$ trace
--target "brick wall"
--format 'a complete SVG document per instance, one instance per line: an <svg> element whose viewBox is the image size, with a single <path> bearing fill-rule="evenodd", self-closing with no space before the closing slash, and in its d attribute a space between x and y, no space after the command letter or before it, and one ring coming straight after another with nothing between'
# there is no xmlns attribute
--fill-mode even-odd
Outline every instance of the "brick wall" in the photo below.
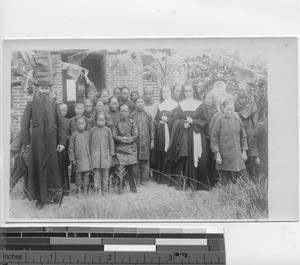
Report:
<svg viewBox="0 0 300 265"><path fill-rule="evenodd" d="M143 88L143 82L139 75L138 74L141 70L137 65L134 69L133 73L129 75L127 75L125 71L121 71L119 68L114 66L115 63L118 57L118 53L112 53L108 52L106 55L105 64L105 81L106 87L109 91L112 96L114 88L119 87L125 86L129 88L130 92L135 91L139 92L140 96L142 94Z"/></svg>
<svg viewBox="0 0 300 265"><path fill-rule="evenodd" d="M28 101L32 100L32 96L28 95L28 91L23 88L19 87L14 87L12 90L12 95L11 100L12 98L12 103L11 105L14 115L16 118L16 120L13 120L14 128L15 126L15 131L19 131L20 129L20 124L21 118L23 114L25 107Z"/></svg>
<svg viewBox="0 0 300 265"><path fill-rule="evenodd" d="M130 88L130 92L134 91L138 91L140 95L143 95L143 90L147 87L151 87L154 92L154 99L158 101L159 95L159 89L157 83L142 79L138 74L142 69L136 65L132 74L128 76L125 71L120 71L118 67L113 67L117 59L118 55L117 53L112 53L108 52L106 56L105 67L105 81L106 87L109 91L112 96L115 87L119 87L126 86ZM175 85L177 83L181 83L183 84L186 80L186 71L182 69L176 70L169 74L167 79L167 83L171 86ZM170 57L170 63L174 63Z"/></svg>
<svg viewBox="0 0 300 265"><path fill-rule="evenodd" d="M105 59L105 81L106 87L112 96L115 87L119 87L126 86L130 89L130 92L134 91L138 91L141 96L145 87L150 87L154 90L154 99L157 100L159 99L159 89L157 83L145 80L141 78L138 74L142 69L136 65L132 74L128 75L124 72L120 71L119 67L114 67L114 65L118 56L118 52L107 52ZM16 130L19 130L21 118L27 102L32 100L32 96L29 96L26 90L25 90L20 87L16 87L12 89L12 106L14 113L17 118L14 122ZM63 93L62 82L62 70L60 65L57 65L56 68L57 74L54 79L54 84L53 89L58 96L58 102L62 102ZM177 83L184 83L186 80L186 73L185 69L179 69L181 70L176 70L169 74L167 79L167 83L171 86ZM52 55L53 63L61 60L61 53L53 53ZM171 57L168 58L169 62L175 64Z"/></svg>
<svg viewBox="0 0 300 265"><path fill-rule="evenodd" d="M55 65L55 66L57 74L55 75L54 80L53 91L57 94L59 103L63 102L63 95L62 78L62 69L60 64L59 64ZM55 53L53 54L52 55L52 60L54 64L59 61L61 61L61 54Z"/></svg>
<svg viewBox="0 0 300 265"><path fill-rule="evenodd" d="M32 100L32 95L28 95L28 91L20 86L18 87L14 87L12 90L12 94L11 98L12 102L11 107L12 105L13 112L16 119L17 120L13 119L14 129L16 132L20 130L20 126L21 118L23 114L25 107L27 103L28 102ZM57 66L57 74L54 79L53 91L57 94L58 98L58 102L62 102L62 71L60 66ZM52 54L52 56L53 62L57 62L57 60L61 60L61 55L59 54ZM20 77L16 77L19 78L20 80Z"/></svg>

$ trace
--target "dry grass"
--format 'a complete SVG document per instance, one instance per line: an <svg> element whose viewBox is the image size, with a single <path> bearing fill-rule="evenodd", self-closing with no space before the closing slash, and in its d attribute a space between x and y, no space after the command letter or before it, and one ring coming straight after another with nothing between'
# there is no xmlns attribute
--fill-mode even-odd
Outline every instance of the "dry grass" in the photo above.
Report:
<svg viewBox="0 0 300 265"><path fill-rule="evenodd" d="M159 219L165 220L174 219L204 220L209 219L264 219L268 218L268 198L267 191L268 189L266 181L255 183L245 178L240 178L235 185L231 183L225 186L219 184L210 191L193 191L191 190L179 191L165 185L159 185L152 181L138 189L138 193L134 194L125 188L122 194L112 193L101 196L92 193L86 196L71 193L70 196L64 197L63 202L60 208L56 205L52 204L48 204L41 210L37 210L34 202L31 202L26 199L20 199L20 191L21 185L17 186L11 195L10 206L10 210L11 218L66 219Z"/></svg>

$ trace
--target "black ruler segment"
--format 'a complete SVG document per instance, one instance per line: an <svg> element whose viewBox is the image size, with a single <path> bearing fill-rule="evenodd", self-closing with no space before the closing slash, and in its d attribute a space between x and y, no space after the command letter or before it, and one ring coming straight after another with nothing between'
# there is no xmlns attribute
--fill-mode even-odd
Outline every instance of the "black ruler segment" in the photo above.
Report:
<svg viewBox="0 0 300 265"><path fill-rule="evenodd" d="M36 237L10 237L12 238L7 237L6 239L6 243L9 244L50 244L50 238Z"/></svg>
<svg viewBox="0 0 300 265"><path fill-rule="evenodd" d="M129 264L141 264L145 265L162 264L211 264L209 265L225 264L225 247L224 234L222 229L208 229L154 228L145 228L81 227L11 227L0 229L0 265L20 265L24 264L29 265L35 265L39 264L43 265L92 264L120 264L124 265Z"/></svg>
<svg viewBox="0 0 300 265"><path fill-rule="evenodd" d="M77 232L75 233L69 233L65 236L70 237L89 237L89 233L81 233Z"/></svg>
<svg viewBox="0 0 300 265"><path fill-rule="evenodd" d="M46 251L47 250L51 250L51 245L46 245L40 244L42 245L36 244L6 244L6 250L42 250Z"/></svg>
<svg viewBox="0 0 300 265"><path fill-rule="evenodd" d="M5 237L21 237L21 233L3 233L2 235Z"/></svg>
<svg viewBox="0 0 300 265"><path fill-rule="evenodd" d="M91 232L90 235L90 237L94 237L107 238L112 238L113 237L113 233L95 233Z"/></svg>
<svg viewBox="0 0 300 265"><path fill-rule="evenodd" d="M65 233L61 233L55 232L49 233L51 232L23 232L21 235L21 237L65 237L68 235ZM87 237L87 234L86 235Z"/></svg>
<svg viewBox="0 0 300 265"><path fill-rule="evenodd" d="M152 234L150 233L140 233L139 235L138 233L136 237L139 238L160 238L160 235L157 233Z"/></svg>

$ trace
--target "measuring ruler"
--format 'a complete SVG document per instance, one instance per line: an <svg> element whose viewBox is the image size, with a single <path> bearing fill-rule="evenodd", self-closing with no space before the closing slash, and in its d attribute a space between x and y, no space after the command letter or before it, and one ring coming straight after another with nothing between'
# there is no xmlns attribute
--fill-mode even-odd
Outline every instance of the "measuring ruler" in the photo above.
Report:
<svg viewBox="0 0 300 265"><path fill-rule="evenodd" d="M21 228L2 228L0 242L0 265L23 265L40 264L44 265L89 264L184 264L225 264L225 253L224 234L223 229L187 228L142 228L82 227L25 227Z"/></svg>

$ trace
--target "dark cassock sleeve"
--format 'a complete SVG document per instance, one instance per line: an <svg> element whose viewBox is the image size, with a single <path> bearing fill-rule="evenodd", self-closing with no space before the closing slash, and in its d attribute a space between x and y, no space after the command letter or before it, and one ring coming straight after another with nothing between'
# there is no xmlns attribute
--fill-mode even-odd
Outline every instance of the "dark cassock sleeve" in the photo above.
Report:
<svg viewBox="0 0 300 265"><path fill-rule="evenodd" d="M76 132L75 132L71 135L69 145L69 161L72 162L75 160L75 144Z"/></svg>
<svg viewBox="0 0 300 265"><path fill-rule="evenodd" d="M239 119L240 126L240 130L241 128L240 133L241 149L243 151L244 151L248 150L248 146L247 141L246 133L243 127L242 121L240 120Z"/></svg>
<svg viewBox="0 0 300 265"><path fill-rule="evenodd" d="M56 104L56 116L58 131L58 145L62 145L67 146L67 137L65 124L63 116L62 117L61 112L58 104Z"/></svg>
<svg viewBox="0 0 300 265"><path fill-rule="evenodd" d="M193 123L192 126L195 133L200 133L202 131L204 132L205 127L207 124L207 119L205 113L205 107L202 102L202 104L197 108L196 113L197 111L197 119L193 119Z"/></svg>
<svg viewBox="0 0 300 265"><path fill-rule="evenodd" d="M23 113L21 121L21 138L22 144L24 147L30 145L31 143L31 135L30 130L32 115L32 102L28 102Z"/></svg>

